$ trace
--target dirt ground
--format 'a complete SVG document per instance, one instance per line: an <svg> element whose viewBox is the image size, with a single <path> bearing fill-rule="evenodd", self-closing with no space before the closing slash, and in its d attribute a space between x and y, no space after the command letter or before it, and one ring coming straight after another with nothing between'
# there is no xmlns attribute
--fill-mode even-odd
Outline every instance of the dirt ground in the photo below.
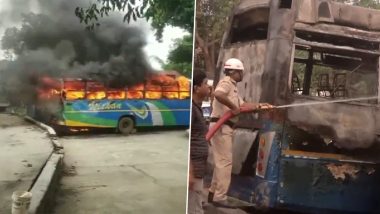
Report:
<svg viewBox="0 0 380 214"><path fill-rule="evenodd" d="M32 125L24 120L24 119L14 115L4 113L0 113L0 128L3 128L15 126Z"/></svg>
<svg viewBox="0 0 380 214"><path fill-rule="evenodd" d="M0 113L0 213L11 213L11 197L13 192L18 190L27 191L30 187L51 153L53 149L49 139L44 131L37 127L23 120L24 119L14 115Z"/></svg>

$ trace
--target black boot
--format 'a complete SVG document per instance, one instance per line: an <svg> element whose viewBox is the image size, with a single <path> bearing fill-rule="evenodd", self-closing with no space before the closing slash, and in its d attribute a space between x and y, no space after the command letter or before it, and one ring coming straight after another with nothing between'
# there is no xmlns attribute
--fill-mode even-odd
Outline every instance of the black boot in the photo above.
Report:
<svg viewBox="0 0 380 214"><path fill-rule="evenodd" d="M228 208L232 209L236 209L238 207L227 200L223 200L221 201L214 201L212 202L215 207Z"/></svg>
<svg viewBox="0 0 380 214"><path fill-rule="evenodd" d="M214 193L213 192L209 192L208 195L208 203L212 203L213 201Z"/></svg>

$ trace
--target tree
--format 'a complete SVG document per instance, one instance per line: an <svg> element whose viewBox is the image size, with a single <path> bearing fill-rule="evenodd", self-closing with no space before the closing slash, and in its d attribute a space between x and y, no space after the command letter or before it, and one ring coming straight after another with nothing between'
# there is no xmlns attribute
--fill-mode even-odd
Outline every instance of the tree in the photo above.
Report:
<svg viewBox="0 0 380 214"><path fill-rule="evenodd" d="M196 53L194 61L196 65L201 66L205 69L208 74L212 76L215 72L216 61L217 57L218 49L220 45L223 34L228 22L227 18L230 13L232 8L239 0L197 0L196 23L195 33L196 49Z"/></svg>
<svg viewBox="0 0 380 214"><path fill-rule="evenodd" d="M168 63L163 65L164 69L176 70L189 78L191 75L192 62L193 42L194 12L194 1L190 0L107 0L97 0L98 3L93 3L86 9L79 7L76 8L75 13L80 19L80 21L85 23L88 29L92 29L96 26L99 26L99 17L107 16L112 11L126 11L124 17L124 21L130 22L131 19L135 20L144 17L151 22L152 27L157 31L155 33L157 40L161 41L162 37L163 29L168 25L179 27L187 31L191 34L176 41L175 47L170 51L168 59Z"/></svg>
<svg viewBox="0 0 380 214"><path fill-rule="evenodd" d="M112 11L125 11L124 21L130 22L131 19L135 20L138 18L145 18L152 21L152 26L156 31L156 36L159 41L162 37L163 28L168 25L179 27L185 29L191 34L193 30L194 20L193 18L194 14L194 1L190 0L113 0L97 0L97 3L92 3L87 9L80 7L76 7L75 13L80 19L80 21L85 23L88 29L93 29L94 27L99 25L99 18L106 16Z"/></svg>
<svg viewBox="0 0 380 214"><path fill-rule="evenodd" d="M171 70L175 70L186 76L190 78L191 77L192 65L193 40L193 38L191 35L187 35L181 39L177 39L175 42L174 48L170 51L168 58L168 63L167 63L163 65L164 69Z"/></svg>
<svg viewBox="0 0 380 214"><path fill-rule="evenodd" d="M379 0L335 0L335 1L348 4L352 4L352 5L364 7L369 8L376 9L380 9L380 4Z"/></svg>
<svg viewBox="0 0 380 214"><path fill-rule="evenodd" d="M369 8L376 9L380 9L380 5L378 0L361 0L357 2L356 1L355 5Z"/></svg>

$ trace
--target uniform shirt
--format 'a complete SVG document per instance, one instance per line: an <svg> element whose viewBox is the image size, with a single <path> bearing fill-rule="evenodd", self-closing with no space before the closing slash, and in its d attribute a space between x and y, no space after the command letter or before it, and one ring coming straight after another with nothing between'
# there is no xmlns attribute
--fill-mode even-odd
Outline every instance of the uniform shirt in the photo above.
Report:
<svg viewBox="0 0 380 214"><path fill-rule="evenodd" d="M193 167L194 177L197 178L203 178L206 173L207 162L208 154L208 144L205 137L208 129L205 119L204 119L201 107L192 100L192 114L191 123L190 152L190 156Z"/></svg>
<svg viewBox="0 0 380 214"><path fill-rule="evenodd" d="M227 98L234 104L239 107L244 103L243 99L239 96L237 87L237 83L233 79L228 76L226 76L221 80L220 80L215 89L215 92L219 91L224 93L227 94ZM214 99L212 107L213 107L212 114L211 112L211 117L220 118L225 113L230 110L228 107L221 103L216 99ZM232 122L237 122L238 118L236 117L231 119Z"/></svg>

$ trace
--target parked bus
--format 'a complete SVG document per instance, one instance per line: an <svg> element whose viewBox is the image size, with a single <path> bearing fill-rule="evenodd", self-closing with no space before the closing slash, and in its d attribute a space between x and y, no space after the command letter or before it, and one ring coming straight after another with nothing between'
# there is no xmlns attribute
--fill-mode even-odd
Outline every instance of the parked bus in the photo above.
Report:
<svg viewBox="0 0 380 214"><path fill-rule="evenodd" d="M242 0L234 10L230 18L230 23L224 35L218 62L215 83L223 76L222 66L225 61L232 57L242 60L246 69L243 80L238 86L240 95L248 102L267 102L277 106L286 104L325 101L362 97L379 97L372 100L286 108L269 113L243 115L234 133L233 160L233 175L228 195L258 208L276 208L313 213L380 213L380 186L379 147L380 125L379 101L380 11L323 0Z"/></svg>
<svg viewBox="0 0 380 214"><path fill-rule="evenodd" d="M78 79L54 79L45 77L41 78L40 82L37 102L35 106L34 116L55 127L75 130L86 128L115 128L123 134L128 134L134 132L136 127L171 126L189 126L190 108L190 80L183 76L163 75L152 75L148 80L143 83L130 87L119 89L108 88L102 83L90 80Z"/></svg>

